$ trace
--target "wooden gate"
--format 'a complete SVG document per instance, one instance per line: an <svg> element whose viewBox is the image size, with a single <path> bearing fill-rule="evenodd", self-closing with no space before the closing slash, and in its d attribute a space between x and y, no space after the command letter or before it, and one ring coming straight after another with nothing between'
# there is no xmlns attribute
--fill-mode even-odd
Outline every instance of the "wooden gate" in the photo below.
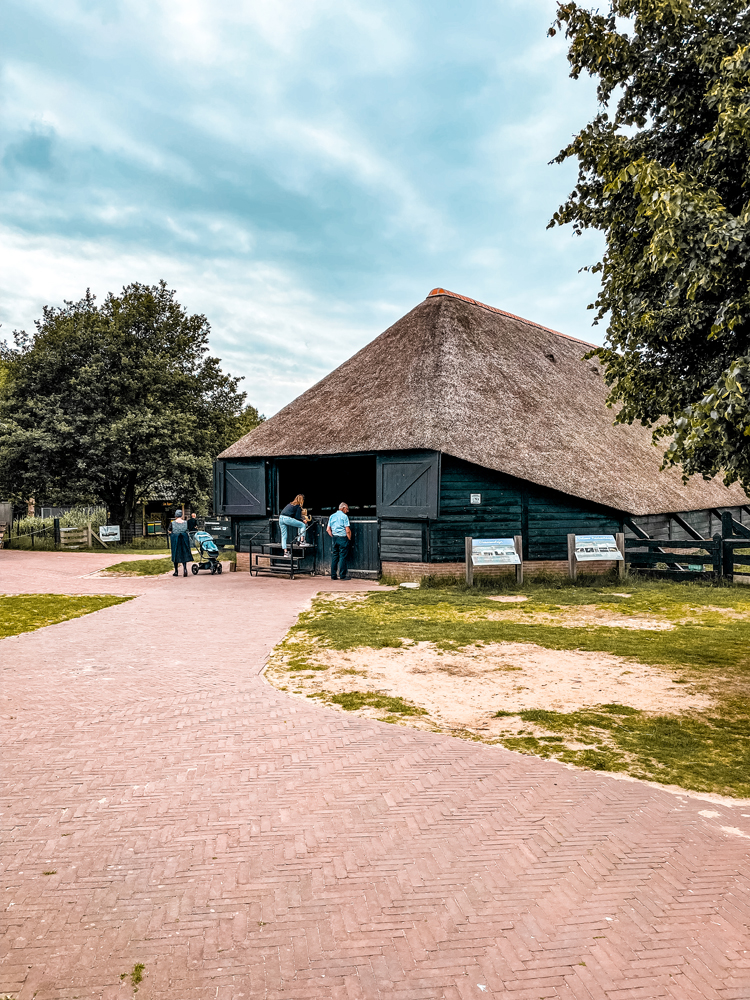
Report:
<svg viewBox="0 0 750 1000"><path fill-rule="evenodd" d="M358 578L377 579L381 574L379 521L374 518L354 518L350 516L352 536L348 559L348 570L351 575ZM326 530L327 518L323 517L319 518L314 517L312 524L308 527L307 540L315 545L316 573L330 576L332 541ZM279 527L277 518L272 518L271 523L271 541L279 542Z"/></svg>

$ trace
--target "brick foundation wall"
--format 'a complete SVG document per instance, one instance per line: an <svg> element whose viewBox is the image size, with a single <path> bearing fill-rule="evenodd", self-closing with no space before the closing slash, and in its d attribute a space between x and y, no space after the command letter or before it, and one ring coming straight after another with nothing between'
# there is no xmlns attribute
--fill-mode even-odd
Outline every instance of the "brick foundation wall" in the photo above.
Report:
<svg viewBox="0 0 750 1000"><path fill-rule="evenodd" d="M250 567L250 552L238 552L236 556L237 570L238 572L243 571L249 571Z"/></svg>
<svg viewBox="0 0 750 1000"><path fill-rule="evenodd" d="M401 582L418 582L425 576L465 578L465 563L388 562L384 561L382 565L382 574ZM568 560L540 560L524 562L524 578L530 578L541 573L568 576ZM578 574L605 574L613 568L613 563L605 561L579 564ZM475 568L475 576L515 576L513 567L500 566Z"/></svg>

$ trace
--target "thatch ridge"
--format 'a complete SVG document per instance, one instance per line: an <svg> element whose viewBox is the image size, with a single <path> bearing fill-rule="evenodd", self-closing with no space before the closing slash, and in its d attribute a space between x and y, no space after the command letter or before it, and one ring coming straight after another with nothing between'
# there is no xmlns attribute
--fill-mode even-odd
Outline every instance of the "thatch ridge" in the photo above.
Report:
<svg viewBox="0 0 750 1000"><path fill-rule="evenodd" d="M684 485L678 469L660 470L661 452L652 445L650 430L639 425L616 425L606 403L607 391L598 362L582 360L592 345L439 288L360 351L222 454L221 458L323 455L418 449L435 450L566 493L638 515L742 505L749 501L742 489L694 478Z"/></svg>

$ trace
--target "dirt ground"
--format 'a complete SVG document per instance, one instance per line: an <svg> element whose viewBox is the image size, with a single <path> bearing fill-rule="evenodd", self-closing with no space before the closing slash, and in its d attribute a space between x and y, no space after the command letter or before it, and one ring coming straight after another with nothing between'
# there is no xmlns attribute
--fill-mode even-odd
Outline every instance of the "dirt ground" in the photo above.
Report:
<svg viewBox="0 0 750 1000"><path fill-rule="evenodd" d="M494 717L498 710L514 713L533 708L569 713L585 707L615 703L648 712L674 714L711 708L711 700L670 671L607 653L549 649L532 643L500 642L446 652L433 644L403 639L403 648L360 648L343 651L318 649L313 658L316 670L288 670L288 653L276 652L269 663L267 675L271 683L303 698L320 691L335 694L351 691L376 692L404 699L426 710L429 716L410 716L407 724L425 728L473 730L485 736L500 735L518 727L518 719ZM566 610L563 615L547 614L540 616L556 625L606 624L645 629L672 628L671 623L648 616L624 617L584 606ZM363 715L382 716L382 711L364 707L358 711ZM507 609L507 618L518 616L519 604ZM497 617L506 618L506 613L498 609Z"/></svg>

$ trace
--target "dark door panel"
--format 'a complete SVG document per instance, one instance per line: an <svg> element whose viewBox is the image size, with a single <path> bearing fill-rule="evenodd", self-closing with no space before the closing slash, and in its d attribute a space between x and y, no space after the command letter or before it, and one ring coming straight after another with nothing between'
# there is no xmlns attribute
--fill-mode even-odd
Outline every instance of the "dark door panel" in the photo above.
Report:
<svg viewBox="0 0 750 1000"><path fill-rule="evenodd" d="M439 477L440 473L440 456L438 452L417 451L377 455L377 513L380 518L436 518L438 514Z"/></svg>
<svg viewBox="0 0 750 1000"><path fill-rule="evenodd" d="M218 468L215 477L215 498L219 503L215 513L239 516L264 516L266 512L266 472L265 461L242 462L238 461L216 462Z"/></svg>

